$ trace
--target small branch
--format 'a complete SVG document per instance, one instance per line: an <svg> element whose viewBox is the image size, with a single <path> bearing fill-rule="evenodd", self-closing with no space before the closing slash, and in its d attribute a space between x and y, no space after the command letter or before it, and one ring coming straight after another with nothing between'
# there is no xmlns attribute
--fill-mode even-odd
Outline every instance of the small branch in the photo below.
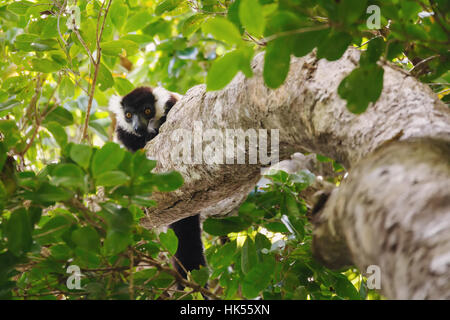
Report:
<svg viewBox="0 0 450 320"><path fill-rule="evenodd" d="M104 29L107 16L110 7L113 0L109 0L104 14L103 19L102 25L100 31L98 31L98 26L100 22L101 13L103 8L104 3L102 3L102 7L100 8L98 18L96 43L97 49L97 56L95 61L93 61L94 68L94 74L89 95L89 99L86 112L86 115L83 128L81 137L80 138L80 142L87 138L87 131L89 122L91 107L92 109L93 98L94 96L98 73L101 61L101 48L100 43Z"/></svg>
<svg viewBox="0 0 450 320"><path fill-rule="evenodd" d="M64 11L67 4L67 0L64 0L64 2L60 9L57 19L57 30L60 38L64 44L66 47L67 45L67 44L62 35L60 29L60 18Z"/></svg>
<svg viewBox="0 0 450 320"><path fill-rule="evenodd" d="M129 250L130 267L129 284L129 290L130 300L134 300L134 274L133 270L134 266L134 254L133 250Z"/></svg>
<svg viewBox="0 0 450 320"><path fill-rule="evenodd" d="M286 36L304 33L308 32L315 31L323 30L329 28L328 24L324 25L321 25L310 27L292 30L285 31L271 35L267 37L260 40L258 41L260 42L264 44L265 44L276 39L281 37Z"/></svg>
<svg viewBox="0 0 450 320"><path fill-rule="evenodd" d="M431 56L423 60L422 60L412 67L409 71L409 73L410 73L419 66L427 62L440 56L441 55L435 55Z"/></svg>
<svg viewBox="0 0 450 320"><path fill-rule="evenodd" d="M93 65L97 64L96 63L94 58L89 48L83 39L77 28L74 28L73 30L77 37L80 42L87 52L90 59Z"/></svg>
<svg viewBox="0 0 450 320"><path fill-rule="evenodd" d="M221 300L218 296L209 290L197 284L198 283L191 282L185 279L175 270L169 267L164 266L150 257L145 255L140 252L135 250L136 253L141 256L142 261L146 262L150 265L156 267L160 271L167 273L174 277L177 282L186 287L193 289L193 291L198 292L207 297L216 300Z"/></svg>
<svg viewBox="0 0 450 320"><path fill-rule="evenodd" d="M40 126L41 120L38 114L37 105L41 92L41 90L42 86L45 81L45 78L41 80L39 72L37 75L37 79L36 84L35 93L32 98L29 105L29 109L30 111L34 109L35 117L35 128L33 134L28 143L20 154L21 157L23 157L29 149L33 143L34 141Z"/></svg>

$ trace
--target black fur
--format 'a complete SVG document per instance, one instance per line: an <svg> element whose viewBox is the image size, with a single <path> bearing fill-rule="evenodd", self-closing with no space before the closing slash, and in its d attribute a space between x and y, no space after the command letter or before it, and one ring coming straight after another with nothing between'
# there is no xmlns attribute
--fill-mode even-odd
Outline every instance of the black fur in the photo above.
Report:
<svg viewBox="0 0 450 320"><path fill-rule="evenodd" d="M196 215L177 221L169 226L174 231L178 238L179 245L175 256L174 265L178 272L185 278L187 277L185 270L189 272L206 265L201 237L200 215ZM135 134L129 132L118 126L116 130L118 140L129 150L134 152L145 147L148 141L152 140L159 133L159 128L166 120L167 114L177 101L176 96L172 96L165 104L164 115L159 119L158 126L155 133L143 132ZM143 111L146 108L151 108L152 112L148 119L150 120L155 114L155 98L152 92L151 88L141 87L134 90L123 98L121 104L124 112L138 113ZM178 287L182 290L182 285ZM181 262L183 267L179 266Z"/></svg>
<svg viewBox="0 0 450 320"><path fill-rule="evenodd" d="M145 147L146 143L152 139L156 136L156 134L152 135L151 134L139 136L133 134L126 131L119 127L117 127L117 137L127 149L133 152L134 152L141 149Z"/></svg>
<svg viewBox="0 0 450 320"><path fill-rule="evenodd" d="M186 273L184 269L191 271L207 264L203 253L203 246L201 238L200 215L194 215L196 216L191 216L178 221L170 225L170 226L174 231L179 240L178 249L175 256L182 264L182 268L175 258L174 264L177 270L185 279L186 277Z"/></svg>
<svg viewBox="0 0 450 320"><path fill-rule="evenodd" d="M155 97L152 92L151 88L147 87L140 87L135 89L127 95L123 97L121 104L125 111L129 111L127 109L137 112L142 110L147 107L151 108L152 112L149 116L149 118L154 117L155 113Z"/></svg>

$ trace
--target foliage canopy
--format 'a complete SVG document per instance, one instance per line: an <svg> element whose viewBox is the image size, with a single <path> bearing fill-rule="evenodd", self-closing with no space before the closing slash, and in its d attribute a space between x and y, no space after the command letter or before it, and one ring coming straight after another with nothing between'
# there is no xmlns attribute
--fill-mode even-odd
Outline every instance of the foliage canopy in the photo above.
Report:
<svg viewBox="0 0 450 320"><path fill-rule="evenodd" d="M368 289L364 278L354 269L338 272L321 267L311 256L311 226L308 221L308 208L298 194L316 178L306 170L292 175L281 171L267 177L271 183L250 194L236 216L222 219L206 219L204 238L208 267L192 272L184 293L172 289L178 279L167 258L175 253L178 241L172 230L160 233L140 227L138 221L146 215L142 208L157 205L151 198L152 190L171 191L180 187L184 181L178 172L152 173L155 162L147 159L143 152L130 153L111 141L113 131L107 105L111 94L124 95L140 84L161 85L169 90L184 93L194 85L206 83L208 90L221 90L241 71L247 78L253 75L251 61L256 52L265 51L264 80L267 87L276 88L283 84L289 70L291 55L301 57L316 49L319 58L337 61L351 44L364 51L357 67L341 82L338 92L352 112L361 113L378 98L383 87L383 63L390 60L427 84L446 102L450 77L448 70L449 2L444 0L340 0L237 0L233 1L127 0L35 0L31 1L1 1L0 10L0 298L26 299L151 299L162 298L201 299L200 291L211 298L232 299L261 297L265 299L363 299L380 297ZM78 265L83 275L80 289L68 289L66 283L69 265ZM379 26L375 29L368 28L369 6L379 7ZM332 160L319 156L319 160L332 162L337 174L331 181L338 183L344 169ZM229 240L223 245L221 240L225 235ZM202 288L208 282L210 290Z"/></svg>

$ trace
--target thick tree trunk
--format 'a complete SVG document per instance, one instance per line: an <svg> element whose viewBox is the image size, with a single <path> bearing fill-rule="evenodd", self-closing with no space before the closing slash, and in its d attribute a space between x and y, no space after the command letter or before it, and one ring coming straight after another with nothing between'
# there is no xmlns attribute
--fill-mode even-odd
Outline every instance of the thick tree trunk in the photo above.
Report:
<svg viewBox="0 0 450 320"><path fill-rule="evenodd" d="M379 268L382 292L388 297L400 299L450 299L450 142L426 138L392 143L372 153L350 170L349 175L341 185L333 191L322 211L315 217L313 245L316 257L330 268L339 268L354 264L364 273L371 264Z"/></svg>
<svg viewBox="0 0 450 320"><path fill-rule="evenodd" d="M195 86L175 105L157 137L147 145L147 155L158 160L157 171L178 170L184 177L185 185L175 192L153 194L159 206L149 209L142 225L150 228L168 224L181 218L199 213L207 215L228 213L241 203L260 177L261 164L207 164L208 158L201 164L184 164L171 156L179 144L172 136L178 128L192 132L193 121L201 121L204 130L211 129L279 129L279 159L286 159L296 151L314 152L333 158L343 164L351 173L338 190L333 192L317 219L318 227L315 233L316 255L329 265L355 264L362 269L373 264L380 266L382 273L382 291L391 298L449 297L448 278L450 262L449 244L450 224L449 184L450 178L448 144L450 137L450 111L426 85L420 83L405 72L389 64L384 64L384 88L380 99L361 115L351 114L336 91L341 80L358 65L359 51L351 47L339 61L316 60L314 53L302 58L293 58L287 80L279 89L272 90L265 87L262 78L263 54L256 56L253 63L254 77L247 79L240 73L223 91L206 92L204 86ZM425 137L434 138L427 143L412 140ZM431 283L426 279L436 274ZM203 148L209 143L204 140ZM397 145L395 141L405 141Z"/></svg>

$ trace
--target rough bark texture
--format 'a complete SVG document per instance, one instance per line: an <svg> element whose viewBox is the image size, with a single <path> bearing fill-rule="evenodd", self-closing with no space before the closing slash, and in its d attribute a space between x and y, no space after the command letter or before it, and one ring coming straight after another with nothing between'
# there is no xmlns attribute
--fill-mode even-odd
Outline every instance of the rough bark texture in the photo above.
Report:
<svg viewBox="0 0 450 320"><path fill-rule="evenodd" d="M333 191L322 212L316 217L313 242L316 257L330 268L338 268L355 264L363 273L369 265L379 266L381 273L381 290L388 297L403 299L450 299L450 142L426 138L392 143L371 154L351 169L349 175L341 185Z"/></svg>
<svg viewBox="0 0 450 320"><path fill-rule="evenodd" d="M266 87L262 79L263 55L259 54L253 61L254 77L247 79L241 73L222 91L206 92L205 86L201 85L192 88L172 109L158 136L147 145L147 154L158 161L157 171L176 170L181 172L185 180L184 186L176 192L155 194L154 198L158 201L158 207L150 209L144 225L150 227L165 225L181 218L198 213L209 214L225 214L242 201L259 179L260 165L192 165L173 162L170 153L178 143L171 139L172 131L182 128L191 130L194 121L202 121L204 129L212 128L216 129L235 128L250 129L279 129L280 139L280 160L287 159L295 151L307 151L321 154L335 159L349 168L370 152L388 141L428 136L450 138L450 114L447 108L428 87L397 68L389 65L384 66L384 90L379 100L361 115L355 115L346 110L346 103L337 95L337 88L341 80L354 69L359 60L359 50L349 49L339 61L316 60L314 53L302 58L292 58L289 75L284 85L274 91Z"/></svg>
<svg viewBox="0 0 450 320"><path fill-rule="evenodd" d="M384 64L384 87L381 97L361 115L351 114L346 108L346 103L337 95L337 88L343 78L358 65L360 51L350 48L339 61L317 60L314 53L302 58L292 58L289 75L284 85L274 91L266 87L262 80L263 55L259 54L253 61L254 77L247 79L240 73L224 90L206 93L205 86L195 86L174 106L160 132L146 147L148 156L158 160L158 171L178 170L184 177L185 185L175 192L153 194L159 206L149 209L142 223L148 228L166 225L181 218L199 213L204 215L227 214L243 201L260 177L261 165L235 164L228 165L184 164L172 160L170 153L178 143L171 139L172 132L179 128L191 129L194 121L202 121L203 129L279 129L280 144L279 153L280 161L297 151L315 152L335 159L351 170L351 175L330 198L317 219L319 226L315 235L317 255L330 265L355 264L363 270L366 265L377 264L382 268L382 291L388 298L412 298L449 297L449 267L449 181L450 177L448 145L443 141L450 141L450 111L429 88L401 70L389 64ZM431 137L441 140L428 143L408 142L415 138ZM405 141L404 145L395 145L396 141ZM366 156L368 161L357 165ZM333 249L336 255L328 256ZM388 173L382 173L386 165Z"/></svg>

